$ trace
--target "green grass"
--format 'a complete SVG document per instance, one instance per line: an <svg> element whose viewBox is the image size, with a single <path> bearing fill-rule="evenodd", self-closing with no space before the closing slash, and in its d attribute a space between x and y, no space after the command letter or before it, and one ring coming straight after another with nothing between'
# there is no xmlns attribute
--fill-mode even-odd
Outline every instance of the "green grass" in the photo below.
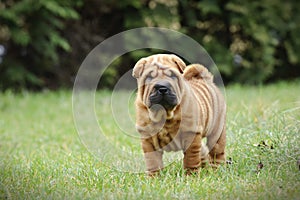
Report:
<svg viewBox="0 0 300 200"><path fill-rule="evenodd" d="M150 178L142 173L132 173L124 172L108 167L109 158L102 162L83 145L74 125L72 110L72 93L68 91L14 94L9 92L0 94L0 199L222 199L300 199L300 172L296 162L300 157L300 82L280 83L273 85L257 87L242 87L237 85L226 88L228 110L227 125L227 156L232 159L232 164L220 167L217 171L206 169L201 170L198 174L185 177L180 160L166 167L158 178ZM97 119L110 141L122 147L140 151L139 140L123 135L110 113L110 92L103 91L96 94L96 109ZM124 111L121 107L128 107L122 98L127 94L123 92L117 92L115 96L121 100L117 115L122 116ZM129 112L133 115L134 109L130 104ZM259 162L263 163L263 168L257 169ZM131 131L132 127L130 123L126 129Z"/></svg>

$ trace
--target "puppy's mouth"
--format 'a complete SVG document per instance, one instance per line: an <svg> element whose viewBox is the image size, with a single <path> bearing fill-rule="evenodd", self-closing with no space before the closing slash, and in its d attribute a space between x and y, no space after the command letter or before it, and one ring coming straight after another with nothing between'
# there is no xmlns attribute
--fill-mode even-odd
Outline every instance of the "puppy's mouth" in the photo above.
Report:
<svg viewBox="0 0 300 200"><path fill-rule="evenodd" d="M163 107L168 111L173 110L174 108L177 104L177 98L176 94L172 91L172 89L171 85L167 82L156 83L153 90L149 97L150 107L157 104L162 106ZM158 106L157 108L159 108Z"/></svg>

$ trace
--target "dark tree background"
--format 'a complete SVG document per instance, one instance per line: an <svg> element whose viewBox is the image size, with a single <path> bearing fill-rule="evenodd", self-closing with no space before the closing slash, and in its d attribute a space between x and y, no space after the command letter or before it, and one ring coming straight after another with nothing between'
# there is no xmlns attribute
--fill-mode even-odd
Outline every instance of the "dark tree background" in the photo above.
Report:
<svg viewBox="0 0 300 200"><path fill-rule="evenodd" d="M169 28L186 34L202 44L215 61L226 83L237 82L244 84L259 84L284 79L292 79L300 77L300 1L260 0L249 1L229 0L133 0L11 0L1 0L0 5L0 89L33 89L37 90L45 88L55 89L62 87L72 87L75 76L82 61L91 50L102 41L115 34L132 28L152 26ZM131 68L141 56L150 54L153 50L146 50L136 54L126 54L106 71L102 87L112 87L119 76Z"/></svg>

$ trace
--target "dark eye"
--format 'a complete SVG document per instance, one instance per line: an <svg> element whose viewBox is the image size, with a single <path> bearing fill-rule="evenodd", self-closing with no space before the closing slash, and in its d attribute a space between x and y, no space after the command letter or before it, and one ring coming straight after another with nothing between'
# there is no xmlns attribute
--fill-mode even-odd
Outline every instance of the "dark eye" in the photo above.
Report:
<svg viewBox="0 0 300 200"><path fill-rule="evenodd" d="M150 81L154 78L151 76L151 73L149 73L146 77L145 81Z"/></svg>
<svg viewBox="0 0 300 200"><path fill-rule="evenodd" d="M173 79L176 79L177 77L175 73L171 71L170 76L169 77Z"/></svg>

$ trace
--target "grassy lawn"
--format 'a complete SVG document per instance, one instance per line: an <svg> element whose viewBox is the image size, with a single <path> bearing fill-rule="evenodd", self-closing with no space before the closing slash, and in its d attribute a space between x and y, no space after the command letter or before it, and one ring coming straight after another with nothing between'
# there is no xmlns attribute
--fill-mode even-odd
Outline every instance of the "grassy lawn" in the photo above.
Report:
<svg viewBox="0 0 300 200"><path fill-rule="evenodd" d="M175 162L164 169L159 177L149 179L144 173L131 173L108 167L109 157L103 163L98 159L82 143L74 124L72 109L72 91L15 94L8 92L0 94L0 199L222 199L300 199L300 172L297 163L300 157L300 81L292 83L280 83L268 86L254 87L229 86L226 91L228 109L227 126L227 158L232 160L232 164L220 167L217 171L209 169L202 169L197 175L185 176L180 161ZM132 150L140 151L138 140L123 134L116 125L110 111L111 93L106 91L96 93L96 113L98 120L107 136L117 146L133 146ZM120 99L120 106L128 108L127 104L122 102L122 97L127 95L123 92L117 92L114 97ZM117 109L121 117L124 109ZM130 113L135 111L130 104ZM128 130L135 127L128 126Z"/></svg>

